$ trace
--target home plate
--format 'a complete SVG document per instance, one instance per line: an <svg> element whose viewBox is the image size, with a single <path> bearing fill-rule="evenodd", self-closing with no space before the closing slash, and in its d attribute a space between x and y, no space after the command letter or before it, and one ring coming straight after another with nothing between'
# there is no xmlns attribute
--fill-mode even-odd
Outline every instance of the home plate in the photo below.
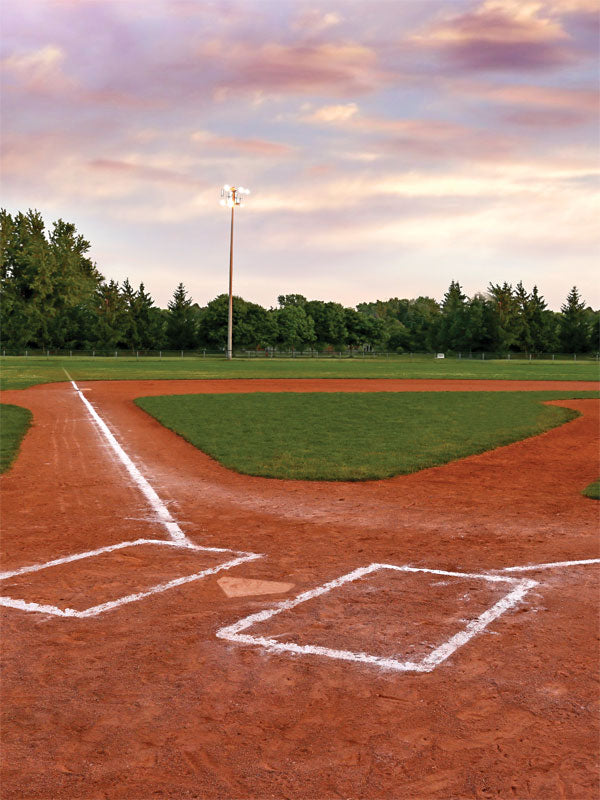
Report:
<svg viewBox="0 0 600 800"><path fill-rule="evenodd" d="M216 582L228 597L237 597L255 595L274 594L287 592L294 587L293 583L276 582L236 577L223 577Z"/></svg>

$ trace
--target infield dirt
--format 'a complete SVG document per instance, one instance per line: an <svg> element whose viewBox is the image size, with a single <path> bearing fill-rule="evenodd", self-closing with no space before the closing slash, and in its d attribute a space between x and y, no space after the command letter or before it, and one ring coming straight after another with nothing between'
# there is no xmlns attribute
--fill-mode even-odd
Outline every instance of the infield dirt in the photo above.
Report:
<svg viewBox="0 0 600 800"><path fill-rule="evenodd" d="M588 566L526 573L539 582L516 610L507 613L430 674L383 672L376 667L234 644L215 638L217 629L372 562L479 573L510 566L598 558L597 503L579 494L598 474L598 400L551 401L583 413L574 421L529 440L411 475L358 484L279 481L240 475L225 469L137 408L132 399L145 395L251 391L596 390L597 384L557 382L339 380L160 381L81 382L82 390L195 544L261 553L261 559L87 619L68 619L2 608L4 643L2 799L89 800L328 798L502 798L595 798L597 794L597 568ZM15 465L2 479L3 567L9 570L125 541L166 537L145 500L105 444L72 386L65 382L5 393L3 400L32 409L34 420ZM392 651L399 637L420 652L454 633L465 613L470 589L476 615L497 597L490 589L436 584L431 575L399 585L379 574L375 580L300 609L288 626L283 614L269 633L351 649ZM196 570L198 557L184 550L146 546L146 550L121 550L93 563L91 559L21 576L10 589L25 598L94 606L114 592L133 592ZM286 594L227 596L217 581L224 576L294 584Z"/></svg>

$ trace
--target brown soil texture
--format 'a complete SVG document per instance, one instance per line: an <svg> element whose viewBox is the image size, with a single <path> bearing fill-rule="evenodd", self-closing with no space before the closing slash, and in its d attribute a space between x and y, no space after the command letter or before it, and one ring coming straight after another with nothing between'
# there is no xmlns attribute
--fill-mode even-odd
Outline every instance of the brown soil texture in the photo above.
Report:
<svg viewBox="0 0 600 800"><path fill-rule="evenodd" d="M309 380L81 382L81 388L194 544L265 554L263 558L83 620L2 608L3 651L2 800L212 800L449 799L596 798L598 726L598 565L516 574L539 581L517 608L507 612L430 673L390 672L374 666L235 644L215 637L217 629L373 562L477 573L510 566L598 558L598 504L579 493L598 476L598 400L552 401L581 412L577 419L534 438L411 475L363 483L323 483L262 479L230 472L134 406L133 398L154 394L266 391L361 391L597 389L586 382ZM2 478L3 569L9 570L137 538L167 538L149 505L104 441L70 383L6 392L1 400L30 408L35 416L14 467ZM410 658L445 640L502 595L495 586L425 574L381 573L272 618L259 632L289 640ZM84 608L211 566L214 558L179 549L146 545L13 578L9 595ZM227 596L217 582L223 576L294 584L288 594Z"/></svg>

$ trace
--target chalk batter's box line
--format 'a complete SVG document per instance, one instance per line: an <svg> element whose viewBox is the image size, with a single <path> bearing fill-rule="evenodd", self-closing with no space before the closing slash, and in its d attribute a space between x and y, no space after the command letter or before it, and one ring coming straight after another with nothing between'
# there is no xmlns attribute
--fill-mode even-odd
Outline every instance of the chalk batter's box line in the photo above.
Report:
<svg viewBox="0 0 600 800"><path fill-rule="evenodd" d="M407 672L430 672L475 636L483 631L496 619L519 603L530 589L539 583L530 579L520 579L491 575L456 572L377 563L373 563L351 572L314 589L302 593L291 600L283 601L273 607L251 615L217 631L216 637L242 644L260 646L271 652L322 656L328 658L374 665L385 669ZM487 581L491 583L506 583L513 587L505 596L475 619L469 622L466 627L434 650L420 661L402 661L392 658L384 658L368 653L334 649L325 647L281 642L272 638L256 636L241 632L253 626L346 584L356 581L378 571L386 569L401 572L425 573L453 577Z"/></svg>
<svg viewBox="0 0 600 800"><path fill-rule="evenodd" d="M235 558L193 574L180 577L164 583L156 585L142 592L132 594L79 611L71 608L62 609L55 606L30 602L6 596L0 596L0 605L28 612L35 612L70 618L84 618L96 616L105 612L188 583L193 582L217 573L263 557L259 554L240 552L219 548L206 547L171 540L137 539L53 560L42 564L29 566L0 574L0 580L38 571L125 548L146 545L171 546L179 549L203 552L235 553Z"/></svg>

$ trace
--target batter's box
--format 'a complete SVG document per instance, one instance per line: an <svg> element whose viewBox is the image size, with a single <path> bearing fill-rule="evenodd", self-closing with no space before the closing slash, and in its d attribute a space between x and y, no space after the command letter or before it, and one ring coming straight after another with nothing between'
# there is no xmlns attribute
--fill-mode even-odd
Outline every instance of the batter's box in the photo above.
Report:
<svg viewBox="0 0 600 800"><path fill-rule="evenodd" d="M219 548L209 548L167 540L140 539L109 546L4 573L0 577L9 596L0 596L0 605L26 611L32 611L64 617L84 618L93 616L206 577L261 557L253 553L242 553ZM90 606L90 599L103 601ZM166 581L164 576L176 576Z"/></svg>
<svg viewBox="0 0 600 800"><path fill-rule="evenodd" d="M431 671L508 610L516 606L537 582L533 580L373 563L239 621L218 631L216 636L237 643L260 646L272 652L310 655L374 665L390 670L421 672ZM366 649L346 649L339 645L357 642ZM265 635L246 631L261 626ZM332 593L319 603L310 602Z"/></svg>

